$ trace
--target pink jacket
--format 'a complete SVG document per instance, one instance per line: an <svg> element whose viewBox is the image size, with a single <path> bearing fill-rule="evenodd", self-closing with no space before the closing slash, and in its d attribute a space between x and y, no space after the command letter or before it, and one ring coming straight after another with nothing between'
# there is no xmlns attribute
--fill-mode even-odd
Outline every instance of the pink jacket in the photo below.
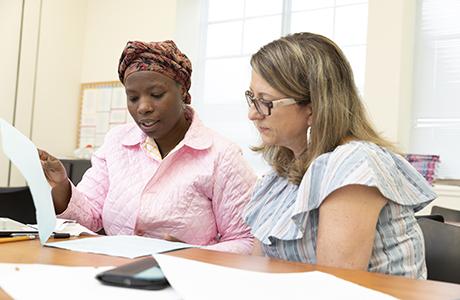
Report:
<svg viewBox="0 0 460 300"><path fill-rule="evenodd" d="M92 157L92 167L86 173L77 187L72 185L72 196L68 207L59 217L76 220L93 231L98 231L103 227L107 235L137 235L160 238L167 234L187 243L199 245L211 245L210 249L248 254L252 251L253 238L248 227L244 223L241 216L242 210L249 199L256 177L242 157L240 149L235 145L203 125L195 114L191 125L184 138L163 161L158 161L147 155L140 145L147 137L134 123L113 128L106 136L104 143Z"/></svg>

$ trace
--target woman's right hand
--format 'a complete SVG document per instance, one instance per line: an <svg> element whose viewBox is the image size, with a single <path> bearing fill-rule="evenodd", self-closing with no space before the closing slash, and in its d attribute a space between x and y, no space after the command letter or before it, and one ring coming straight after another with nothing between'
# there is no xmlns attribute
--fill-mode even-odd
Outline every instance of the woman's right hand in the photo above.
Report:
<svg viewBox="0 0 460 300"><path fill-rule="evenodd" d="M61 161L51 155L44 150L38 149L41 164L48 182L51 186L53 188L59 185L65 184L68 180L66 171Z"/></svg>

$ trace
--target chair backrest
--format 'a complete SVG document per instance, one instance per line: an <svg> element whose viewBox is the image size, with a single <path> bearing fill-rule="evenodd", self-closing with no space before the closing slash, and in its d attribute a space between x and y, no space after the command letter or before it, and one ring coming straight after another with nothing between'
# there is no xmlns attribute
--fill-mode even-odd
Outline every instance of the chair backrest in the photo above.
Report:
<svg viewBox="0 0 460 300"><path fill-rule="evenodd" d="M418 222L423 232L425 243L425 248L426 262L428 274L428 279L456 283L460 283L460 227L436 221L426 218L419 218Z"/></svg>
<svg viewBox="0 0 460 300"><path fill-rule="evenodd" d="M433 206L431 212L431 214L441 215L443 216L445 221L448 222L460 222L460 211L443 207L437 206Z"/></svg>
<svg viewBox="0 0 460 300"><path fill-rule="evenodd" d="M69 178L75 186L80 182L83 176L87 169L91 168L91 162L90 160L82 159L60 159L63 164L67 172Z"/></svg>
<svg viewBox="0 0 460 300"><path fill-rule="evenodd" d="M36 224L36 217L35 208L29 187L25 186L26 187L0 187L0 217L7 217L26 224ZM65 160L66 159L60 161L62 161L70 180L75 186L79 183L87 169L91 167L91 163L90 160L79 159Z"/></svg>
<svg viewBox="0 0 460 300"><path fill-rule="evenodd" d="M417 220L421 218L426 218L436 221L440 222L444 222L444 217L441 215L436 214L433 214L429 215L417 215L415 216Z"/></svg>
<svg viewBox="0 0 460 300"><path fill-rule="evenodd" d="M28 186L24 187L0 187L0 217L7 217L20 222L27 224L36 224L36 217L35 208L32 197Z"/></svg>

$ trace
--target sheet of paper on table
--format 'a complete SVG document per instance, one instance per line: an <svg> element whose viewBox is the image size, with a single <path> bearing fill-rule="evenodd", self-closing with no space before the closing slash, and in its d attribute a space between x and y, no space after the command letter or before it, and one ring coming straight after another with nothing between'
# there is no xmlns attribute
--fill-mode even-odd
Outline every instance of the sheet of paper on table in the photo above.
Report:
<svg viewBox="0 0 460 300"><path fill-rule="evenodd" d="M90 230L84 226L74 221L65 219L57 219L57 224L55 230L55 232L60 233L67 233L71 235L71 236L90 235L97 235L96 233Z"/></svg>
<svg viewBox="0 0 460 300"><path fill-rule="evenodd" d="M215 299L223 300L246 299L257 299L272 300L286 299L293 300L304 299L395 299L388 295L347 281L326 273L316 271L295 273L264 273L230 268L162 254L153 254L164 274L175 291L185 299L190 300Z"/></svg>
<svg viewBox="0 0 460 300"><path fill-rule="evenodd" d="M168 251L193 247L197 247L192 245L184 243L167 241L158 239L135 236L128 236L121 235L117 236L101 236L90 238L58 242L46 243L45 246L65 249L74 251L92 253L123 257L132 258Z"/></svg>
<svg viewBox="0 0 460 300"><path fill-rule="evenodd" d="M35 264L0 264L0 287L14 299L108 299L144 299L167 300L177 300L181 299L175 291L170 287L159 291L143 290L108 286L102 284L95 278L96 274L114 267L81 267L59 266Z"/></svg>
<svg viewBox="0 0 460 300"><path fill-rule="evenodd" d="M56 221L56 224L54 232L59 233L67 233L71 236L92 235L97 235L96 233L90 230L89 229L73 220L65 219L58 218ZM28 224L30 227L38 229L37 225L35 224Z"/></svg>

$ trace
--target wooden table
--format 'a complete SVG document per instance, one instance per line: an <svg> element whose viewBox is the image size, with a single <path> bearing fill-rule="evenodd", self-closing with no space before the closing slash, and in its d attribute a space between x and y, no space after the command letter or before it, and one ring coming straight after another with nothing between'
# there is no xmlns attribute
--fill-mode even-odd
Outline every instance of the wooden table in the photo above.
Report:
<svg viewBox="0 0 460 300"><path fill-rule="evenodd" d="M402 299L460 299L460 285L426 280L413 280L400 277L360 271L356 271L289 262L265 258L265 257L246 256L200 249L187 249L170 253L170 255L211 263L243 269L270 272L301 272L317 270L328 273L363 286L389 294ZM133 261L129 259L77 252L40 246L38 240L25 241L0 244L0 263L34 263L75 266L116 266ZM7 294L0 290L0 299L9 299Z"/></svg>

